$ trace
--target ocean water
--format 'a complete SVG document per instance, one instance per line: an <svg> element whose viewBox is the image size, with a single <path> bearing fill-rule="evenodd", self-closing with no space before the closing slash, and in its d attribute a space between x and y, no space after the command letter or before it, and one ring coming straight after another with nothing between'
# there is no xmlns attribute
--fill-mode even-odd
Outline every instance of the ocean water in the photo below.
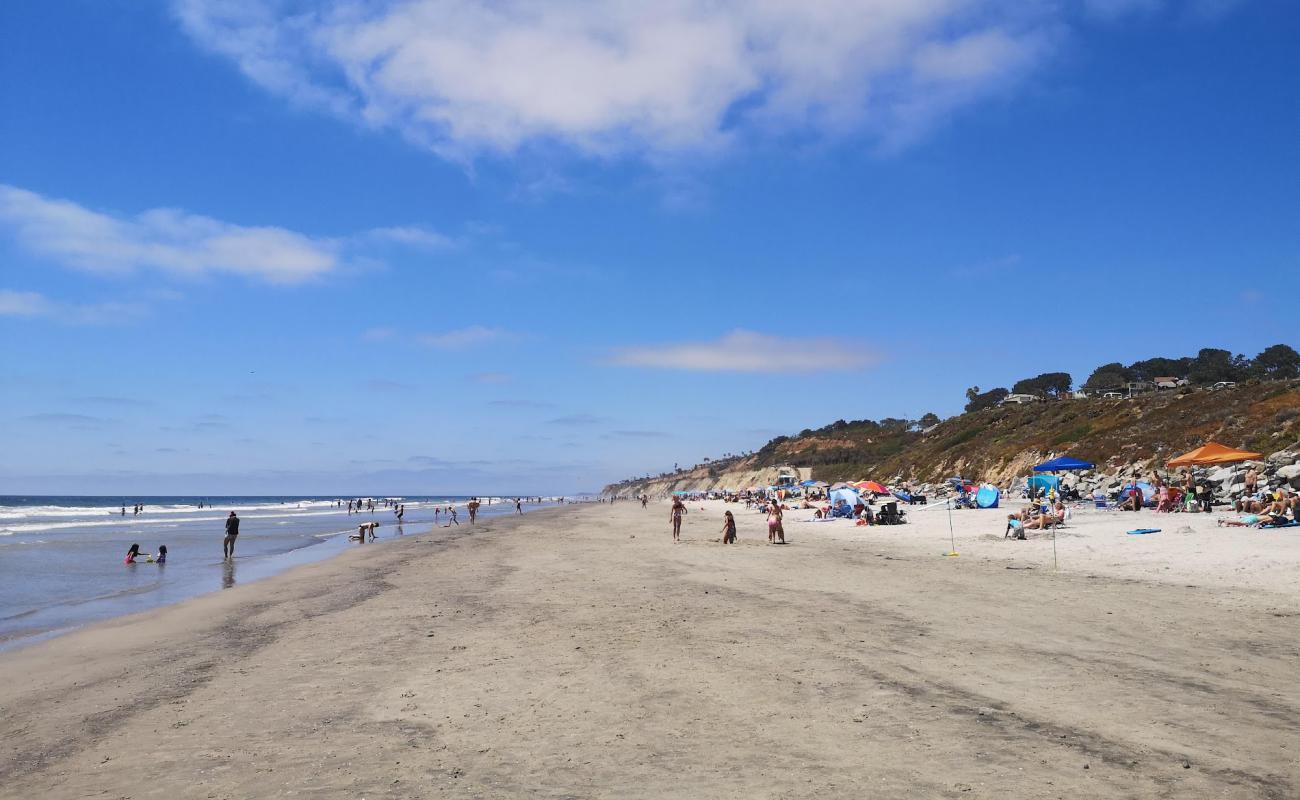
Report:
<svg viewBox="0 0 1300 800"><path fill-rule="evenodd" d="M148 497L127 499L125 516L122 498L0 496L0 649L23 644L100 619L144 610L275 574L294 565L322 559L360 544L347 540L361 522L380 522L375 544L431 529L435 506L455 505L462 525L469 523L464 497L438 496L400 498L406 507L402 526L397 525L394 513L376 498L376 511L349 515L332 497ZM224 520L232 509L242 518L234 561L223 561ZM122 562L131 543L138 543L142 553L156 553L161 543L168 547L167 564ZM514 512L513 499L482 498L481 517ZM144 503L142 514L133 514L134 503Z"/></svg>

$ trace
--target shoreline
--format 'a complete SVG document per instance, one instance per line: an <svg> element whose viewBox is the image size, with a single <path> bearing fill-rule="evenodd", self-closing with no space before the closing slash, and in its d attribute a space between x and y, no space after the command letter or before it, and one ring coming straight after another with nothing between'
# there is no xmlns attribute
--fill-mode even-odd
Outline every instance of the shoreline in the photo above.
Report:
<svg viewBox="0 0 1300 800"><path fill-rule="evenodd" d="M150 508L145 517L113 517L112 521L40 521L41 532L0 544L9 560L7 595L0 599L6 610L0 621L0 652L59 636L101 620L159 608L250 581L262 580L301 565L335 557L358 545L349 539L359 523L379 522L378 536L371 544L383 545L434 526L433 508L447 502L462 506L459 497L435 503L423 498L412 502L404 524L394 522L390 508L347 515L340 508L320 506L320 498L302 498L307 506L270 502L281 498L229 497L246 526L233 562L220 559L220 532L226 509L214 510L204 517L192 507ZM167 566L144 562L122 567L119 554L131 540L147 541L160 538L172 548ZM480 521L509 513L505 502L484 507ZM48 566L39 573L28 573L17 566L35 558ZM85 514L87 509L46 506L38 507L45 512ZM47 571L55 563L64 575ZM143 533L156 526L162 533ZM530 505L530 511L549 506ZM12 513L25 507L12 506Z"/></svg>
<svg viewBox="0 0 1300 800"><path fill-rule="evenodd" d="M938 797L1174 796L1287 797L1300 788L1300 704L1292 690L1300 631L1300 603L1261 589L1188 585L1101 574L1011 570L991 558L944 559L900 538L851 542L822 525L790 523L790 546L767 546L758 515L738 514L740 544L714 544L720 511L691 509L681 546L668 542L667 506L625 503L541 509L447 536L433 529L381 548L360 548L247 585L86 628L0 655L0 783L3 796L77 797L96 792L152 796L272 797L293 791L325 797L511 796Z"/></svg>

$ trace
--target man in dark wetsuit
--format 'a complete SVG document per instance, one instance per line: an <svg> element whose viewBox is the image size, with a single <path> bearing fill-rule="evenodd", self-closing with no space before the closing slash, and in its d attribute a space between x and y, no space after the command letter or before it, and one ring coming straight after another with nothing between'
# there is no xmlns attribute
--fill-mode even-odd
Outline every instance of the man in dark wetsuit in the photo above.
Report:
<svg viewBox="0 0 1300 800"><path fill-rule="evenodd" d="M229 560L233 559L234 548L236 539L239 533L239 528L240 520L234 511L231 511L225 525L225 537L223 543L224 560Z"/></svg>

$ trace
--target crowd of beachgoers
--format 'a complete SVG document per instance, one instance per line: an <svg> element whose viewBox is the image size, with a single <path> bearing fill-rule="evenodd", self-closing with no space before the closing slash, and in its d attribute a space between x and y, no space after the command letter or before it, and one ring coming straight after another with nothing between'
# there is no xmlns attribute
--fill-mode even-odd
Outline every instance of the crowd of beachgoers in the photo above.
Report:
<svg viewBox="0 0 1300 800"><path fill-rule="evenodd" d="M674 540L679 539L680 519L691 501L715 500L741 504L767 516L771 542L784 543L783 512L810 509L814 520L849 519L859 525L906 524L908 506L946 505L955 508L996 508L1021 501L1021 507L1006 515L1006 535L1022 539L1032 530L1046 530L1062 525L1081 506L1113 511L1169 513L1213 513L1219 526L1274 528L1300 526L1300 448L1280 450L1269 455L1232 450L1213 443L1159 467L1138 464L1106 472L1089 463L1063 457L1036 466L1033 475L1001 485L955 477L943 483L878 482L869 480L833 483L789 477L774 485L731 490L678 491L661 499L671 499ZM722 540L734 539L734 523L728 510ZM644 494L636 497L644 506L651 498Z"/></svg>

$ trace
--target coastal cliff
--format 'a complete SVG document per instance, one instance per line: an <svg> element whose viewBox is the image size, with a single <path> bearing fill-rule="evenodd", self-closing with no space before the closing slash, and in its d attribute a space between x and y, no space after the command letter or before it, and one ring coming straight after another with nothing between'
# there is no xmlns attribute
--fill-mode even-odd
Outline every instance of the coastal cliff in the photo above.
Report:
<svg viewBox="0 0 1300 800"><path fill-rule="evenodd" d="M778 437L753 454L702 464L684 470L609 484L603 491L606 496L662 495L681 490L741 489L768 485L784 470L798 469L799 478L829 481L872 479L888 482L936 483L954 475L1001 484L1026 474L1030 466L1051 457L1067 454L1096 463L1102 475L1152 467L1210 440L1266 454L1300 449L1300 380L1249 383L1217 391L1186 388L1119 399L1064 399L995 407L955 416L924 429L906 420L837 422L790 437Z"/></svg>

